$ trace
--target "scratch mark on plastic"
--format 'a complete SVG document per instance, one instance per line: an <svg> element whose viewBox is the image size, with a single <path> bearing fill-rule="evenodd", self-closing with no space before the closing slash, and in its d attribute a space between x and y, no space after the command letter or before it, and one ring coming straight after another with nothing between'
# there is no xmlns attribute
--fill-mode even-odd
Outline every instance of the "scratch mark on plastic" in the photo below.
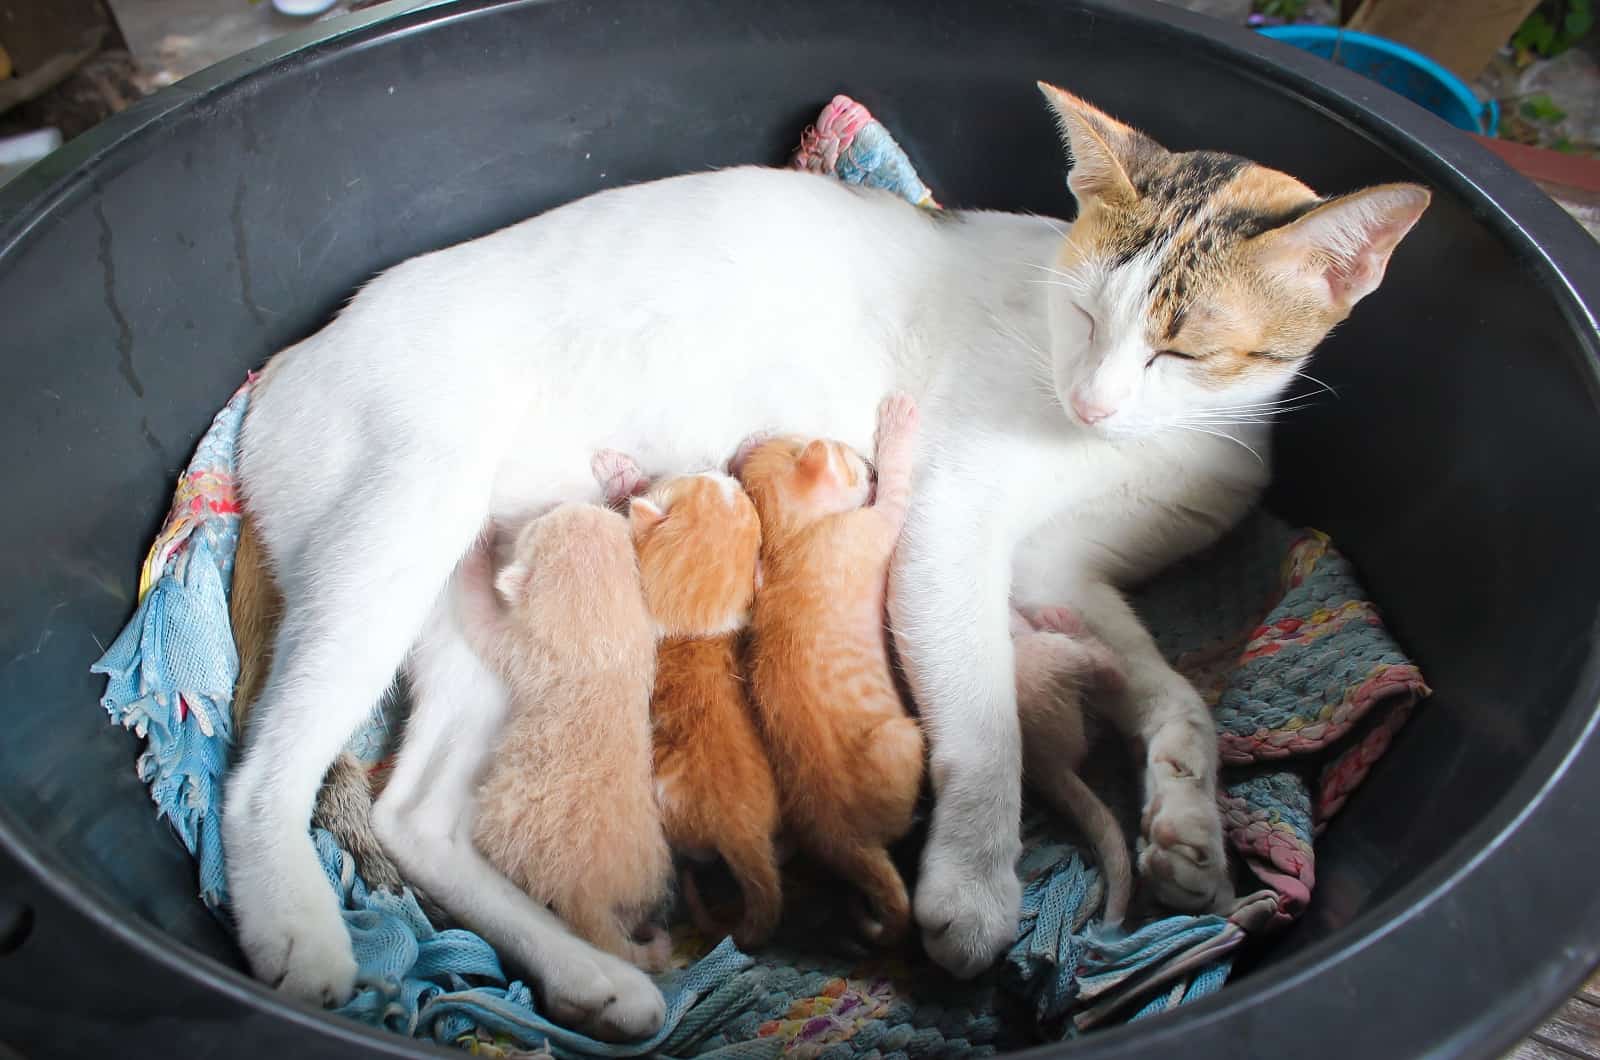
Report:
<svg viewBox="0 0 1600 1060"><path fill-rule="evenodd" d="M137 397L144 397L144 387L133 362L134 335L129 321L119 304L116 294L116 278L113 254L113 234L102 203L96 202L94 209L99 225L97 258L101 265L106 305L118 329L116 344L119 355L119 370Z"/></svg>
<svg viewBox="0 0 1600 1060"><path fill-rule="evenodd" d="M246 187L242 174L237 181L231 212L231 218L235 255L238 271L242 302L249 311L258 325L265 325L266 321L261 307L256 303L253 292L248 255L248 247L243 215L244 198Z"/></svg>

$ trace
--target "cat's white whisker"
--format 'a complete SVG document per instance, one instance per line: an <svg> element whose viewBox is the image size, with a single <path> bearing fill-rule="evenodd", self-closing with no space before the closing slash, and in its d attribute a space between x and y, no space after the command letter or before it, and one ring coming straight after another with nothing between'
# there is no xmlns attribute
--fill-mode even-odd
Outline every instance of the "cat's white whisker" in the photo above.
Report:
<svg viewBox="0 0 1600 1060"><path fill-rule="evenodd" d="M1306 372L1299 370L1294 370L1293 375L1306 380L1314 384L1322 390L1335 397L1339 396L1337 390L1322 380L1313 376Z"/></svg>
<svg viewBox="0 0 1600 1060"><path fill-rule="evenodd" d="M1028 212L1027 216L1031 217L1045 224L1049 227L1059 236L1064 238L1067 234L1067 227L1055 219L1038 213Z"/></svg>
<svg viewBox="0 0 1600 1060"><path fill-rule="evenodd" d="M1223 431L1213 430L1181 422L1175 422L1168 425L1174 428L1218 437L1234 443L1249 452L1260 463L1264 466L1266 461L1255 449L1240 439Z"/></svg>

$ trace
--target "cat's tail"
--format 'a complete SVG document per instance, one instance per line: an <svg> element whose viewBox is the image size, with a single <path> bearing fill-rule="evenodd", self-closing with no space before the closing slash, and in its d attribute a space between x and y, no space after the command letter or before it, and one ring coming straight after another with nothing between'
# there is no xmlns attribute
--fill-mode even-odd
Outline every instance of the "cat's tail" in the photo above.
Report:
<svg viewBox="0 0 1600 1060"><path fill-rule="evenodd" d="M1096 854L1106 886L1104 925L1119 926L1128 910L1132 888L1131 860L1124 832L1115 815L1073 769L1037 770L1029 775L1030 784L1053 805L1055 809L1076 823L1084 832Z"/></svg>
<svg viewBox="0 0 1600 1060"><path fill-rule="evenodd" d="M742 900L742 913L736 922L718 916L707 907L700 893L693 866L685 866L680 876L680 889L692 921L703 934L714 939L730 935L741 949L747 950L760 947L770 938L780 919L782 908L781 882L772 845L769 839L766 844L729 845L718 850L739 886Z"/></svg>
<svg viewBox="0 0 1600 1060"><path fill-rule="evenodd" d="M232 705L235 742L239 740L269 671L284 602L276 585L250 514L246 510L241 516L230 599L230 621L240 664ZM312 822L332 833L340 846L355 858L362 876L370 886L399 893L404 885L396 865L383 851L371 824L372 796L367 769L355 756L343 752L330 767L318 794ZM431 917L439 912L418 894Z"/></svg>
<svg viewBox="0 0 1600 1060"><path fill-rule="evenodd" d="M782 890L775 852L770 835L758 843L732 844L720 851L740 886L743 903L742 917L733 932L734 941L743 949L759 947L769 939L778 924L782 909Z"/></svg>
<svg viewBox="0 0 1600 1060"><path fill-rule="evenodd" d="M884 847L853 849L833 858L835 868L861 890L866 900L866 908L857 912L857 921L863 933L869 941L886 946L898 943L908 931L911 917L909 895L903 879Z"/></svg>

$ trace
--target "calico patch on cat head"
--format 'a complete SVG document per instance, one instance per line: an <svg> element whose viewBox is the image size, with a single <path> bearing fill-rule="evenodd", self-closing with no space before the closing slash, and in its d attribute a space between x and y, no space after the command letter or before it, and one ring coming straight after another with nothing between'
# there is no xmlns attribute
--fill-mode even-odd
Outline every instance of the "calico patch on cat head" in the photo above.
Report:
<svg viewBox="0 0 1600 1060"><path fill-rule="evenodd" d="M735 631L746 623L757 584L761 529L754 505L732 477L717 472L671 478L630 503L629 519L646 601L664 636L713 636Z"/></svg>
<svg viewBox="0 0 1600 1060"><path fill-rule="evenodd" d="M1124 432L1225 424L1231 411L1239 421L1263 419L1262 405L1285 388L1320 340L1380 283L1392 252L1429 204L1429 191L1417 185L1391 183L1324 200L1295 178L1236 156L1210 151L1174 152L1060 88L1040 83L1073 163L1067 180L1080 211L1050 273L1051 369L1060 403L1082 424Z"/></svg>
<svg viewBox="0 0 1600 1060"><path fill-rule="evenodd" d="M841 442L793 437L766 438L747 450L741 447L742 459L738 461L740 481L753 499L765 526L794 529L830 515L863 507L871 496L872 480L869 468L860 455Z"/></svg>

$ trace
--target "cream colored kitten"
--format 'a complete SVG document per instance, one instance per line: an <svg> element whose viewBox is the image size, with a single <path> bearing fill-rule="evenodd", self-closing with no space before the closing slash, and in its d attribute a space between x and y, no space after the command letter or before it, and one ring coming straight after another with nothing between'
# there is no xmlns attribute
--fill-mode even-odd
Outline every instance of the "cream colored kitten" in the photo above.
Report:
<svg viewBox="0 0 1600 1060"><path fill-rule="evenodd" d="M551 906L578 934L596 946L652 970L664 969L671 945L663 931L647 946L634 941L634 931L664 904L671 881L671 864L652 785L649 703L655 670L655 625L645 606L627 519L599 507L573 503L531 521L518 533L508 564L492 577L487 548L473 551L463 568L462 618L470 643L503 679L510 693L512 709L479 792L474 840L491 862L534 898Z"/></svg>

